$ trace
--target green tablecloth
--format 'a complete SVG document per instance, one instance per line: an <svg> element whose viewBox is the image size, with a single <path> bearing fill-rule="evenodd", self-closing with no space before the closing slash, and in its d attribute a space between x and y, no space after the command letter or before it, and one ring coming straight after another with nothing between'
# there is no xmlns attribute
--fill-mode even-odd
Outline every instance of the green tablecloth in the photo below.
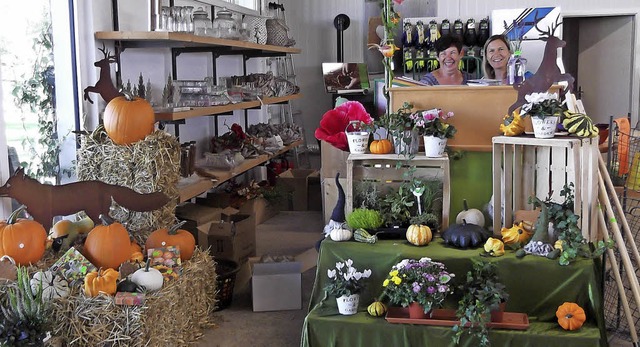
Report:
<svg viewBox="0 0 640 347"><path fill-rule="evenodd" d="M374 244L354 242L334 242L328 239L322 242L318 263L316 278L310 302L309 313L305 320L302 335L302 347L353 346L413 346L428 340L436 346L450 345L452 333L450 328L388 323L384 318L374 318L366 315L366 308L382 291L382 283L392 266L404 258L420 258L425 256L444 263L449 271L456 274L455 284L463 280L472 263L472 258L497 262L500 277L510 295L505 311L528 313L531 324L527 331L519 331L495 329L490 333L495 346L593 346L606 345L600 281L601 277L601 261L582 259L568 266L560 266L556 261L534 256L517 259L511 251L499 258L479 257L480 250L460 250L444 246L440 238L425 247L413 246L402 240L382 240ZM328 280L327 270L335 267L335 262L351 259L359 270L369 268L373 271L360 298L360 313L354 316L342 316L338 314L334 297L327 298L323 289ZM588 317L587 323L580 331L566 332L557 325L555 314L557 307L565 301L575 302L585 309ZM458 296L454 294L447 299L445 308L455 308ZM474 347L474 342L467 338L463 343Z"/></svg>

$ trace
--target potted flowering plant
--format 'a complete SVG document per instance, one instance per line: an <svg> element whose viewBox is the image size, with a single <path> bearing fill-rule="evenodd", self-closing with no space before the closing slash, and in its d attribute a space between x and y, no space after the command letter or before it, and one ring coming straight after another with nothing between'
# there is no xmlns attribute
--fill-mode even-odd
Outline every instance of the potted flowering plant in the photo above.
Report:
<svg viewBox="0 0 640 347"><path fill-rule="evenodd" d="M444 113L441 109L436 108L428 110L421 110L411 114L411 118L414 123L414 129L417 129L418 133L424 137L425 153L426 157L438 157L443 155L446 145L447 139L453 138L457 130L453 125L446 123L446 120L454 116L453 112Z"/></svg>
<svg viewBox="0 0 640 347"><path fill-rule="evenodd" d="M341 314L348 315L357 313L360 292L364 287L364 283L360 280L371 277L371 269L366 269L361 272L354 267L352 259L348 259L344 262L337 262L335 269L329 269L327 272L330 281L325 287L325 291L330 295L335 296L338 304L338 309Z"/></svg>
<svg viewBox="0 0 640 347"><path fill-rule="evenodd" d="M383 283L383 295L389 298L390 303L405 307L409 307L410 318L424 318L426 313L432 309L441 305L448 294L452 292L453 288L450 281L455 275L447 271L443 263L432 261L430 258L424 257L419 260L411 259L405 259L393 266L388 276Z"/></svg>
<svg viewBox="0 0 640 347"><path fill-rule="evenodd" d="M521 116L524 117L530 114L535 136L536 138L552 138L555 134L556 128L563 111L564 111L563 103L560 101L557 93L551 93L546 92L542 93L536 93L528 94L524 97L527 103L522 106L520 112Z"/></svg>

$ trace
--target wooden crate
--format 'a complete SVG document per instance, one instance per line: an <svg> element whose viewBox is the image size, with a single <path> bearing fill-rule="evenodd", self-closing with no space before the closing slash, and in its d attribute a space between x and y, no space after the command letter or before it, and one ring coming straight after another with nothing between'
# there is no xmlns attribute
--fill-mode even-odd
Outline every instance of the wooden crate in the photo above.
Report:
<svg viewBox="0 0 640 347"><path fill-rule="evenodd" d="M530 137L515 137L499 136L493 138L493 189L494 203L493 228L495 234L499 234L503 226L509 227L513 226L515 210L530 210L534 209L528 202L529 197L533 195L544 201L552 191L551 200L561 203L565 200L559 195L564 186L570 183L574 183L575 208L573 212L580 216L578 223L585 238L591 241L597 240L597 229L598 143L597 139L584 139L568 137L557 137L550 139L538 139ZM501 209L505 223L501 223Z"/></svg>
<svg viewBox="0 0 640 347"><path fill-rule="evenodd" d="M404 156L396 154L350 154L347 160L347 184L345 188L346 202L346 214L350 213L353 208L353 185L354 181L372 181L387 187L397 188L405 179L404 174L407 169L411 166L417 167L413 177L424 179L432 179L441 180L443 185L442 214L441 228L444 230L448 227L450 206L450 190L449 159L447 155L439 158L428 158L423 155L417 155L412 159L408 165ZM397 162L402 162L402 167L398 169L396 167Z"/></svg>

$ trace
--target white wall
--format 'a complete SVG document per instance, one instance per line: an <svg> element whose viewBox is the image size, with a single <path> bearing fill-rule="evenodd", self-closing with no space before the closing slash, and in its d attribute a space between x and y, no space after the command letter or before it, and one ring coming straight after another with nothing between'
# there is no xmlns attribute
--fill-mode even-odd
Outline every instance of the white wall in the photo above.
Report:
<svg viewBox="0 0 640 347"><path fill-rule="evenodd" d="M3 98L1 97L0 98L0 185L3 185L7 181L10 176L9 170L6 133L6 129L4 119L3 108L2 106L3 102ZM0 220L6 220L9 216L11 212L11 198L0 198ZM2 95L2 83L0 83L0 95ZM0 78L1 76L1 68L0 70Z"/></svg>

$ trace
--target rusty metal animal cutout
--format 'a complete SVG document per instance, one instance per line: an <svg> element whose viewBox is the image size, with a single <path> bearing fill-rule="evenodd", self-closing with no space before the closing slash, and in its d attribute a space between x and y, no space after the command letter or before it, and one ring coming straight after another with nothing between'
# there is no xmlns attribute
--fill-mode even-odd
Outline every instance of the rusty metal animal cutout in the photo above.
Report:
<svg viewBox="0 0 640 347"><path fill-rule="evenodd" d="M94 86L90 86L84 89L84 100L88 100L93 105L93 100L89 97L89 93L98 93L105 101L107 103L116 97L124 95L117 90L111 79L111 75L110 64L117 62L115 55L111 55L103 43L103 47L98 49L104 54L104 58L94 63L94 66L100 68L99 78Z"/></svg>
<svg viewBox="0 0 640 347"><path fill-rule="evenodd" d="M540 39L546 42L545 48L542 61L536 73L531 77L525 80L522 84L513 86L518 92L518 98L515 103L509 107L508 114L512 114L514 110L526 103L525 97L527 94L544 92L548 91L554 82L563 81L568 82L568 90L572 91L574 82L574 78L568 73L562 73L556 61L558 57L558 48L565 47L567 43L554 35L555 30L563 23L559 21L559 14L555 21L547 30L543 30L538 27L539 20L536 14L535 23L535 27L541 35Z"/></svg>
<svg viewBox="0 0 640 347"><path fill-rule="evenodd" d="M108 215L113 200L119 205L127 209L140 212L146 212L158 209L166 205L170 200L163 192L157 192L145 194L135 192L127 187L112 185L98 181L82 181L60 185L43 184L25 174L23 168L19 168L0 189L0 197L11 197L27 207L27 212L47 230L51 228L54 216L66 216L84 210L92 220L99 221L99 214Z"/></svg>

